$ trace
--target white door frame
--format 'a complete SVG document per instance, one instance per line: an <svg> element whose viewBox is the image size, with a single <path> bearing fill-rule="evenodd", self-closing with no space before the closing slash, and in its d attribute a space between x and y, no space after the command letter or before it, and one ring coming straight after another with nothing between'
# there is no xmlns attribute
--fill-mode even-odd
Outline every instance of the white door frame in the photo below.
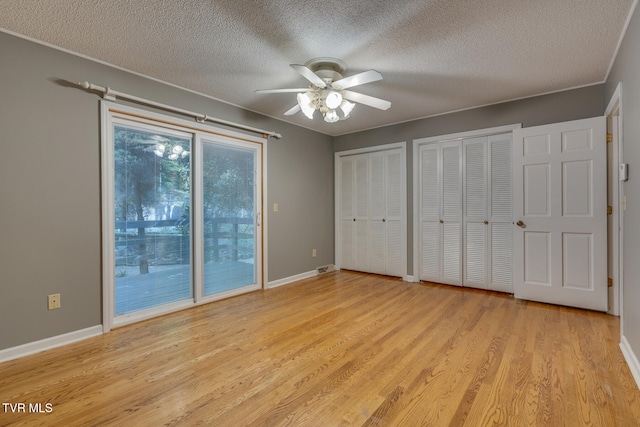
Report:
<svg viewBox="0 0 640 427"><path fill-rule="evenodd" d="M413 281L407 275L407 211L406 207L407 203L406 166L406 141L394 143L336 152L334 155L334 166L335 176L334 183L335 207L334 209L335 267L338 271L341 267L342 258L341 237L341 180L342 176L340 167L341 157L359 154L363 154L384 151L400 148L402 154L401 209L402 224L401 226L402 234L401 238L402 256L402 278L406 281Z"/></svg>
<svg viewBox="0 0 640 427"><path fill-rule="evenodd" d="M469 131L445 135L421 138L413 140L413 236L413 281L419 282L421 275L420 268L421 250L420 239L418 231L420 228L420 212L419 208L420 204L419 193L420 184L418 171L420 166L420 146L427 144L456 140L461 140L478 137L501 134L511 132L515 129L523 128L521 123Z"/></svg>
<svg viewBox="0 0 640 427"><path fill-rule="evenodd" d="M613 285L609 294L610 300L608 313L622 318L623 284L623 235L625 200L623 186L617 177L617 166L623 163L623 146L622 83L619 82L605 111L607 119L607 133L612 134L611 148L612 155L607 160L608 168L612 168L613 178L610 189L612 193L608 195L613 207L612 226L613 234L609 236L611 256L608 268L610 276L613 280Z"/></svg>

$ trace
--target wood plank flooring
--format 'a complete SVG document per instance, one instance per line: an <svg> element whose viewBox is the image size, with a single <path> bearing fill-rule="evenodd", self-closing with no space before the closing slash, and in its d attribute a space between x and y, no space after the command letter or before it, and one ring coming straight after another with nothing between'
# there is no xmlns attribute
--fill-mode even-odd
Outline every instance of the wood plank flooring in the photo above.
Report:
<svg viewBox="0 0 640 427"><path fill-rule="evenodd" d="M4 403L25 403L26 411L13 413L5 404L0 410L0 425L129 426L196 425L247 426L640 426L640 393L619 349L619 319L605 314L515 300L508 295L430 284L409 283L386 277L343 271L330 273L270 290L250 293L115 330L106 335L0 364L0 399ZM29 413L29 404L42 404L41 413Z"/></svg>

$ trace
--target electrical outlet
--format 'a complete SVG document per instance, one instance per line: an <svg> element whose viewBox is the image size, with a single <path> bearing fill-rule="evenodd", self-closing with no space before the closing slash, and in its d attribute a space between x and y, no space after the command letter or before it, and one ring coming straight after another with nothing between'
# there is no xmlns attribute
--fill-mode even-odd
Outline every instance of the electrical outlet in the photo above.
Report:
<svg viewBox="0 0 640 427"><path fill-rule="evenodd" d="M312 249L312 257L316 257L317 253L316 254L316 249Z"/></svg>
<svg viewBox="0 0 640 427"><path fill-rule="evenodd" d="M52 310L61 308L60 298L60 294L58 293L59 294L54 294L48 295L48 310Z"/></svg>

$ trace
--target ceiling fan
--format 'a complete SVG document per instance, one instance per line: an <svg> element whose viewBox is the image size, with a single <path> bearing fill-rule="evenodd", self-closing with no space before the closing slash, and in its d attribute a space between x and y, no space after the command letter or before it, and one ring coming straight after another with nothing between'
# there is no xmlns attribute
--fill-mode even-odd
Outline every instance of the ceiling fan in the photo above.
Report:
<svg viewBox="0 0 640 427"><path fill-rule="evenodd" d="M302 65L293 64L289 65L311 83L305 88L256 90L257 93L298 93L297 98L298 103L293 107L285 112L284 115L292 115L300 111L311 120L315 111L319 110L323 115L325 121L331 123L348 118L355 105L351 101L386 111L392 104L388 101L348 90L346 89L383 79L381 74L373 69L347 77L343 77L347 65L342 61L334 58L315 58Z"/></svg>

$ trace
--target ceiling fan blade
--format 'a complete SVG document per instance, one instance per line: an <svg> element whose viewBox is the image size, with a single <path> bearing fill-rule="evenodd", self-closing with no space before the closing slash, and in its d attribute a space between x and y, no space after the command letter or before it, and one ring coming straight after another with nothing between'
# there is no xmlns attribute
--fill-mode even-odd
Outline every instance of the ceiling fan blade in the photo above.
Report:
<svg viewBox="0 0 640 427"><path fill-rule="evenodd" d="M351 87L368 83L376 81L383 79L382 75L378 72L374 70L369 70L364 72L338 80L332 83L332 87L337 90L346 89Z"/></svg>
<svg viewBox="0 0 640 427"><path fill-rule="evenodd" d="M313 84L322 88L326 87L326 83L317 75L313 71L304 65L292 64L290 66L296 70L299 73Z"/></svg>
<svg viewBox="0 0 640 427"><path fill-rule="evenodd" d="M254 91L257 93L290 93L301 92L305 92L309 90L309 88L293 88L289 89L270 89L258 90Z"/></svg>
<svg viewBox="0 0 640 427"><path fill-rule="evenodd" d="M284 115L289 116L289 115L293 115L300 111L301 109L299 105L297 103L295 106L285 112Z"/></svg>
<svg viewBox="0 0 640 427"><path fill-rule="evenodd" d="M377 98L367 95L346 90L343 93L343 97L349 100L375 108L383 110L387 110L391 106L391 102Z"/></svg>

